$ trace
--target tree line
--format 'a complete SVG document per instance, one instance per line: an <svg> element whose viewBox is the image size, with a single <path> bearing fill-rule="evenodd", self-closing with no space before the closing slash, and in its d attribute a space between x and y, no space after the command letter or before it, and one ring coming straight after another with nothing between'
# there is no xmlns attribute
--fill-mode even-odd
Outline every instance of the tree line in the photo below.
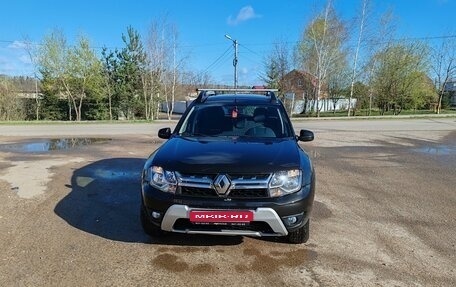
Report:
<svg viewBox="0 0 456 287"><path fill-rule="evenodd" d="M327 1L323 9L315 13L303 30L301 39L294 49L290 49L286 42L279 39L274 43L273 48L264 61L264 73L261 78L269 85L287 92L281 79L292 69L299 69L307 72L314 78L315 84L302 96L304 100L313 100L314 106L307 112L318 116L320 112L318 102L323 98L330 98L335 104L339 99L357 100L355 106L348 105L347 116L353 115L356 109L365 110L368 116L375 107L382 114L389 111L399 115L402 110L433 109L439 114L443 107L448 106L448 99L445 87L449 81L456 80L456 36L442 37L437 43L430 43L422 39L408 39L398 40L394 16L390 10L379 17L373 17L371 0L361 0L356 18L349 21L341 19L334 8L331 1Z"/></svg>
<svg viewBox="0 0 456 287"><path fill-rule="evenodd" d="M36 69L35 74L38 81L36 89L28 84L26 96L18 97L18 91L23 90L25 85L17 85L18 77L0 77L0 120L67 120L71 121L92 120L116 120L121 119L134 120L139 119L152 120L158 117L161 104L165 103L169 107L164 111L171 117L176 99L182 100L187 93L194 92L196 87L207 87L211 79L207 74L191 72L185 69L186 58L180 54L177 27L163 18L151 25L146 40L142 39L138 31L130 26L122 36L123 47L119 49L102 48L100 56L96 54L87 36L80 35L75 45L69 45L63 31L57 29L46 35L35 50L31 44L25 46ZM30 98L32 91L36 91L35 96Z"/></svg>
<svg viewBox="0 0 456 287"><path fill-rule="evenodd" d="M101 53L96 53L88 37L81 34L74 45L69 45L63 30L55 30L44 36L39 45L32 45L30 40L24 39L25 48L34 67L34 77L26 80L28 94L18 97L22 79L0 76L0 120L102 120L135 119L155 120L159 115L161 105L166 104L167 118L171 117L176 99L182 100L185 95L199 87L216 87L209 74L190 71L186 68L187 56L182 54L177 26L166 19L159 19L152 23L144 38L131 26L122 35L122 47L116 49L102 48ZM328 0L321 11L315 11L303 30L297 44L292 48L287 40L279 39L272 44L270 52L265 58L263 72L259 76L268 88L279 88L283 94L287 91L282 80L285 75L295 68L312 76L312 84L308 91L302 95L302 100L312 100L314 106L305 113L320 116L319 101L324 98L330 99L335 105L340 99L356 100L356 106L348 105L347 116L353 115L356 110L364 110L368 116L374 108L382 113L391 112L399 115L402 110L434 109L438 114L446 103L445 85L456 78L456 44L454 36L441 39L435 43L414 39L398 40L393 13L388 11L379 17L374 17L371 0L360 0L356 19L342 19L334 8L332 1Z"/></svg>

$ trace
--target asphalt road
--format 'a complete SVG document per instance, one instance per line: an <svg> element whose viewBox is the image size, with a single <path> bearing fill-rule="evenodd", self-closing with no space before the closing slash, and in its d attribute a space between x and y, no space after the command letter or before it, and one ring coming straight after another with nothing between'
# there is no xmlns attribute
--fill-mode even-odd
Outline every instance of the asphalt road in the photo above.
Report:
<svg viewBox="0 0 456 287"><path fill-rule="evenodd" d="M456 119L418 119L410 120L295 121L295 129L308 128L315 131L315 142L302 144L313 160L317 174L317 189L309 243L291 246L280 239L261 239L245 237L227 237L171 235L162 239L150 238L142 232L139 221L139 174L145 158L163 142L155 136L159 127L174 126L175 122L163 122L152 124L112 124L0 126L0 286L296 286L456 286Z"/></svg>

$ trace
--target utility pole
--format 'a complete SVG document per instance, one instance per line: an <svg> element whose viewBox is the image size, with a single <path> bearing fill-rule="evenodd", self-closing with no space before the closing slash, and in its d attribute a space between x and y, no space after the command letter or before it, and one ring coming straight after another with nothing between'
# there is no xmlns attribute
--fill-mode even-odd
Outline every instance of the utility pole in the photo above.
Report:
<svg viewBox="0 0 456 287"><path fill-rule="evenodd" d="M232 39L229 35L226 34L225 37L233 42L234 50L234 57L233 61L234 71L234 89L237 89L237 85L238 79L237 74L238 52L238 44L237 40Z"/></svg>

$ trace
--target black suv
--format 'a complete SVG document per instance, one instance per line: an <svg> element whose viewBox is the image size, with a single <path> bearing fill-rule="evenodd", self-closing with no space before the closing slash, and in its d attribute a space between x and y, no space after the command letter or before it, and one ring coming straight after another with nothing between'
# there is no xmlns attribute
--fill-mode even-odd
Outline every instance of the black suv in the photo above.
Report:
<svg viewBox="0 0 456 287"><path fill-rule="evenodd" d="M142 189L141 220L144 231L149 235L158 236L168 232L195 234L261 236L287 236L290 243L305 243L309 237L309 218L314 198L315 188L315 174L309 157L300 147L296 141L312 141L314 136L311 131L301 130L299 136L295 135L292 125L281 101L276 98L273 90L227 90L201 90L197 98L187 109L172 133L170 128L159 129L158 137L169 140L149 156L142 173Z"/></svg>

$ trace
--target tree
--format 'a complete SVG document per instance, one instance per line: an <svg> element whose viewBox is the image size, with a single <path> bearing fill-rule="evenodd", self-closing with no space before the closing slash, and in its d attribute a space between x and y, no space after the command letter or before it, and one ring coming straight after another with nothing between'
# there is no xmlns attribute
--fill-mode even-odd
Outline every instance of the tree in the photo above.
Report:
<svg viewBox="0 0 456 287"><path fill-rule="evenodd" d="M375 56L376 60L376 64L374 70L374 88L377 95L377 105L381 108L382 114L389 109L393 109L395 115L399 114L404 108L410 107L417 100L413 97L417 95L412 92L422 79L422 76L426 71L425 61L426 57L425 53L426 49L421 43L411 43L409 44L396 44L381 51Z"/></svg>
<svg viewBox="0 0 456 287"><path fill-rule="evenodd" d="M37 52L34 46L31 41L28 37L25 37L23 42L24 44L24 48L34 68L34 72L33 72L35 80L35 96L34 94L35 102L35 118L38 122L39 119L41 103L41 96L39 95L38 88L38 79L39 81L37 70L36 72L37 64L36 62L37 56L36 54Z"/></svg>
<svg viewBox="0 0 456 287"><path fill-rule="evenodd" d="M273 45L273 48L269 55L266 56L264 60L264 67L265 71L263 75L260 75L260 79L264 81L269 88L271 88L283 90L283 87L281 87L281 79L289 72L290 68L290 54L289 49L285 41L281 40L277 40Z"/></svg>
<svg viewBox="0 0 456 287"><path fill-rule="evenodd" d="M368 15L369 10L369 6L370 0L362 0L362 3L361 16L359 20L359 29L355 51L353 59L353 67L351 79L350 93L348 107L348 116L350 116L351 112L352 105L351 104L354 92L354 86L358 71L357 69L358 67L358 59L361 46L361 42L362 42L366 19Z"/></svg>
<svg viewBox="0 0 456 287"><path fill-rule="evenodd" d="M379 28L364 34L370 34L365 38L366 42L366 49L364 49L366 59L366 63L363 68L364 74L363 72L364 78L363 79L366 83L368 87L367 92L368 92L369 104L368 114L370 117L375 99L373 98L377 96L375 89L375 76L377 64L379 59L376 55L393 45L393 39L395 32L395 18L392 10L388 10L383 14L382 14L378 20L378 24L370 26ZM366 28L364 32L368 32ZM369 26L364 27L369 29ZM364 23L368 24L369 22Z"/></svg>
<svg viewBox="0 0 456 287"><path fill-rule="evenodd" d="M263 80L268 88L278 89L279 87L280 78L279 75L278 66L275 60L269 54L264 61L264 67L265 71L263 75L260 76L261 80Z"/></svg>
<svg viewBox="0 0 456 287"><path fill-rule="evenodd" d="M177 59L178 39L178 33L177 28L174 24L170 27L170 31L172 50L173 52L171 68L170 70L171 76L171 103L169 106L168 99L166 96L167 111L167 115L169 120L171 120L171 116L173 113L174 109L174 105L176 93L176 87L178 79L178 68L180 64Z"/></svg>
<svg viewBox="0 0 456 287"><path fill-rule="evenodd" d="M345 55L341 49L346 39L346 28L343 22L337 16L334 9L329 0L324 11L316 16L307 26L303 34L303 38L299 46L298 52L301 59L301 66L306 70L311 72L317 78L317 88L314 97L314 108L318 117L320 111L319 102L323 95L323 88L328 78L328 75L334 71L337 64Z"/></svg>
<svg viewBox="0 0 456 287"><path fill-rule="evenodd" d="M107 94L108 100L109 118L112 122L113 118L113 96L115 92L116 88L117 80L117 69L118 64L114 52L108 51L105 46L102 50L102 63L103 67L102 72L102 77L104 85L103 85L105 93Z"/></svg>
<svg viewBox="0 0 456 287"><path fill-rule="evenodd" d="M38 68L41 75L44 94L44 102L52 104L53 108L51 111L43 111L47 114L45 118L54 119L62 119L57 113L59 113L56 103L59 99L65 97L68 103L68 119L72 121L72 112L71 97L68 92L69 82L68 46L67 45L65 36L61 30L55 30L44 37L38 53Z"/></svg>
<svg viewBox="0 0 456 287"><path fill-rule="evenodd" d="M43 89L46 95L59 98L66 97L68 101L68 114L69 120L72 120L72 112L74 111L76 116L75 119L79 122L82 118L82 106L89 93L94 94L100 83L101 64L90 47L90 42L86 37L80 36L77 44L73 47L68 47L64 34L58 30L54 30L53 32L45 36L38 55L38 62L39 70L42 76Z"/></svg>
<svg viewBox="0 0 456 287"><path fill-rule="evenodd" d="M366 115L369 115L370 111L369 109L371 104L369 94L369 86L368 86L363 83L359 81L358 81L354 83L353 88L353 96L357 99L356 106L357 109L362 109L366 110ZM351 94L351 87L350 85L350 90L346 91Z"/></svg>
<svg viewBox="0 0 456 287"><path fill-rule="evenodd" d="M185 89L189 92L194 92L198 88L208 88L212 86L211 83L213 81L208 73L201 72L185 71L182 74L181 81L182 79L182 85L187 88Z"/></svg>
<svg viewBox="0 0 456 287"><path fill-rule="evenodd" d="M350 86L350 73L349 68L347 64L344 60L346 58L342 57L337 61L336 61L332 72L328 75L327 80L328 99L332 101L333 107L333 113L335 113L337 104L342 98L347 98L351 94L351 90L347 91L347 87Z"/></svg>
<svg viewBox="0 0 456 287"><path fill-rule="evenodd" d="M80 36L77 46L74 47L68 51L68 74L66 74L67 80L64 81L67 92L71 99L76 115L76 120L81 122L82 116L82 109L83 101L87 98L90 93L93 96L99 94L99 90L101 83L101 63L95 55L94 51L90 48L90 44L88 39L82 36Z"/></svg>
<svg viewBox="0 0 456 287"><path fill-rule="evenodd" d="M145 111L141 104L140 96L143 94L143 86L142 77L145 73L147 64L147 58L139 33L130 26L127 29L127 35L123 34L122 37L125 47L119 52L117 52L117 82L116 100L118 103L120 110L127 119L131 119L137 116L143 116Z"/></svg>
<svg viewBox="0 0 456 287"><path fill-rule="evenodd" d="M168 48L168 44L165 39L166 31L166 23L165 19L161 19L158 21L153 21L150 27L147 38L147 53L149 66L148 69L149 73L148 74L149 88L144 95L144 103L146 110L146 118L150 118L155 119L158 115L160 97L164 92L164 87L163 83L166 70L165 66Z"/></svg>
<svg viewBox="0 0 456 287"><path fill-rule="evenodd" d="M436 103L437 98L436 96L435 87L433 81L429 78L427 74L423 72L417 72L416 77L416 82L412 85L409 98L408 105L404 108L408 109L412 109L416 110L426 108L428 109L432 107L432 105Z"/></svg>
<svg viewBox="0 0 456 287"><path fill-rule="evenodd" d="M152 117L157 116L160 102L164 101L166 105L167 118L170 119L173 112L176 94L180 80L183 75L182 71L185 61L185 56L180 55L179 51L178 30L176 25L167 21L166 17L162 18L153 22L150 27L147 39L147 51L149 67L149 83L150 93L144 95L144 104L150 110L149 113ZM162 94L163 100L160 99Z"/></svg>
<svg viewBox="0 0 456 287"><path fill-rule="evenodd" d="M23 102L18 97L17 92L11 81L5 77L0 77L0 120L5 121L18 120L22 120L25 118L24 107Z"/></svg>
<svg viewBox="0 0 456 287"><path fill-rule="evenodd" d="M453 39L444 39L442 43L432 49L431 58L431 68L433 72L435 79L435 83L437 91L438 96L436 113L439 114L441 110L442 106L442 100L444 96L445 92L445 87L449 80L456 78L456 41Z"/></svg>

